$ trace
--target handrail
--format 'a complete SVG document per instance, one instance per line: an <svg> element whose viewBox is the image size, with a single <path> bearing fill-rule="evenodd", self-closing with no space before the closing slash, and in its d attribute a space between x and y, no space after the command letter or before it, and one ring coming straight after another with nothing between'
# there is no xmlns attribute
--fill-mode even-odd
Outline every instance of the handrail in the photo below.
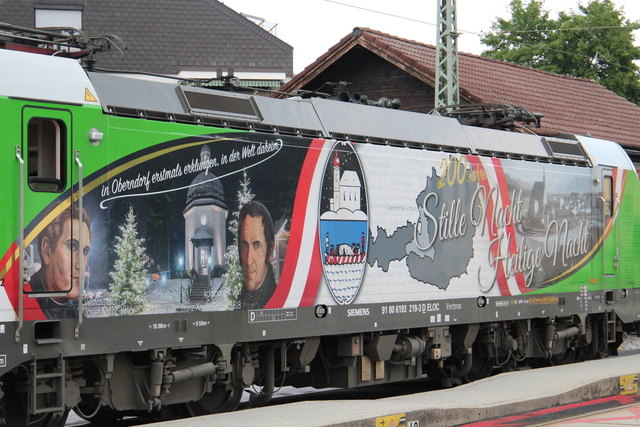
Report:
<svg viewBox="0 0 640 427"><path fill-rule="evenodd" d="M24 287L25 279L23 269L24 247L24 182L25 178L24 165L24 160L22 156L22 150L20 145L15 146L16 157L19 163L19 213L18 220L19 224L18 243L18 275L17 279L18 283L18 319L19 323L15 333L15 341L20 343L20 335L24 322Z"/></svg>
<svg viewBox="0 0 640 427"><path fill-rule="evenodd" d="M78 204L79 212L78 221L79 225L78 230L78 239L80 243L80 250L78 251L79 261L79 285L78 304L78 322L75 328L75 338L78 339L80 335L80 328L83 323L83 305L84 283L85 272L84 259L84 254L82 246L83 210L83 165L80 159L80 150L75 150L75 161L78 167Z"/></svg>

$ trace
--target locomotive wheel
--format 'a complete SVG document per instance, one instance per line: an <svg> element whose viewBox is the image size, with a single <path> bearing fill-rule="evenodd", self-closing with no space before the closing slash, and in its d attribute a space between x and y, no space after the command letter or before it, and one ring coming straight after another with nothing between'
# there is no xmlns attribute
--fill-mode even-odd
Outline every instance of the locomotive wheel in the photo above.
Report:
<svg viewBox="0 0 640 427"><path fill-rule="evenodd" d="M26 397L24 393L16 392L13 387L13 383L5 383L5 393L2 402L4 419L0 418L0 427L61 427L65 425L69 410L32 416L28 419L26 407Z"/></svg>
<svg viewBox="0 0 640 427"><path fill-rule="evenodd" d="M52 412L47 414L33 415L27 421L27 412L24 405L21 403L17 393L12 393L13 397L5 395L4 402L4 419L0 419L0 427L61 427L65 425L69 411Z"/></svg>
<svg viewBox="0 0 640 427"><path fill-rule="evenodd" d="M118 421L122 419L124 415L120 412L106 407L102 407L90 416L85 415L85 408L79 408L82 410L74 409L74 411L77 415L83 419L92 423L99 426L112 426Z"/></svg>
<svg viewBox="0 0 640 427"><path fill-rule="evenodd" d="M495 364L495 358L491 354L491 349L487 343L480 343L476 341L473 345L472 362L470 371L466 376L467 381L473 381L487 377L492 374Z"/></svg>
<svg viewBox="0 0 640 427"><path fill-rule="evenodd" d="M466 378L470 381L475 381L479 379L486 378L492 374L495 363L495 359L491 357L487 356L481 357L476 357L474 353L474 356L470 372L467 374Z"/></svg>
<svg viewBox="0 0 640 427"><path fill-rule="evenodd" d="M229 385L215 386L211 392L207 393L200 399L196 401L184 403L183 406L187 415L192 416L200 416L215 413L233 411L238 407L243 391L241 387L230 384Z"/></svg>
<svg viewBox="0 0 640 427"><path fill-rule="evenodd" d="M591 339L590 343L586 344L579 348L577 359L579 361L598 359L602 358L606 353L606 347L605 343L604 332L598 319L593 317L588 319L591 333Z"/></svg>
<svg viewBox="0 0 640 427"><path fill-rule="evenodd" d="M576 358L576 351L574 347L569 347L563 352L559 354L555 354L551 356L550 361L550 365L553 366L568 364L575 362Z"/></svg>
<svg viewBox="0 0 640 427"><path fill-rule="evenodd" d="M65 425L68 415L68 411L56 412L37 416L33 416L31 421L27 422L26 415L23 411L16 411L8 410L5 419L6 424L0 424L0 426L15 427L62 427Z"/></svg>

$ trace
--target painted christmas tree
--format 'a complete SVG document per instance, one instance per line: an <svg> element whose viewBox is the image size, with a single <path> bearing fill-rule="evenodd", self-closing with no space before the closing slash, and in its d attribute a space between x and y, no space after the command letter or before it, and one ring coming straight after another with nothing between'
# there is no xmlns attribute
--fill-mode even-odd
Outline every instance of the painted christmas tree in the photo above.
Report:
<svg viewBox="0 0 640 427"><path fill-rule="evenodd" d="M117 315L129 315L141 313L145 307L145 277L147 273L145 266L145 254L144 239L138 237L136 217L131 206L125 220L125 224L119 227L121 231L121 236L116 236L115 250L117 257L114 266L115 270L109 273L113 281L110 285L111 295Z"/></svg>
<svg viewBox="0 0 640 427"><path fill-rule="evenodd" d="M238 205L238 210L232 213L233 218L229 223L229 229L237 244L229 245L224 255L225 268L225 272L223 276L225 283L229 290L228 297L230 301L232 310L243 285L243 280L242 269L240 263L237 242L239 224L239 212L244 204L252 200L255 196L250 189L250 181L245 170L243 173L243 179L240 183L240 188L237 193Z"/></svg>

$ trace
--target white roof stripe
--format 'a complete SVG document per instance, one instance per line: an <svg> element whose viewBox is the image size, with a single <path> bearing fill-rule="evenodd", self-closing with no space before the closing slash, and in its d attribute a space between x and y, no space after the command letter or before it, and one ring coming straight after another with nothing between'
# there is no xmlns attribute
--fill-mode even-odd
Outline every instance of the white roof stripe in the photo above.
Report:
<svg viewBox="0 0 640 427"><path fill-rule="evenodd" d="M100 105L97 94L87 75L77 60L59 57L0 49L0 96L5 96L64 103ZM88 101L85 96L87 89L93 96L96 101Z"/></svg>

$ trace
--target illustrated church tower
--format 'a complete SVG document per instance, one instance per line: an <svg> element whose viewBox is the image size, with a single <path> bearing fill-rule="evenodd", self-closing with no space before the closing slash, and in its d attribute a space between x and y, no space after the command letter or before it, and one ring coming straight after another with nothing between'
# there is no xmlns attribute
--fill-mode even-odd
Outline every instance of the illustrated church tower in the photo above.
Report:
<svg viewBox="0 0 640 427"><path fill-rule="evenodd" d="M189 187L185 208L183 214L185 221L185 262L187 270L193 270L200 276L208 276L214 267L224 263L223 259L226 248L226 220L228 208L224 202L224 192L223 187L218 178L207 168L196 176ZM209 161L211 154L208 146L204 145L200 152L200 163L205 163Z"/></svg>
<svg viewBox="0 0 640 427"><path fill-rule="evenodd" d="M340 162L337 152L333 161L333 196L330 200L330 210L336 212L340 209L344 208L354 212L361 209L361 183L356 171L347 170L340 174Z"/></svg>

